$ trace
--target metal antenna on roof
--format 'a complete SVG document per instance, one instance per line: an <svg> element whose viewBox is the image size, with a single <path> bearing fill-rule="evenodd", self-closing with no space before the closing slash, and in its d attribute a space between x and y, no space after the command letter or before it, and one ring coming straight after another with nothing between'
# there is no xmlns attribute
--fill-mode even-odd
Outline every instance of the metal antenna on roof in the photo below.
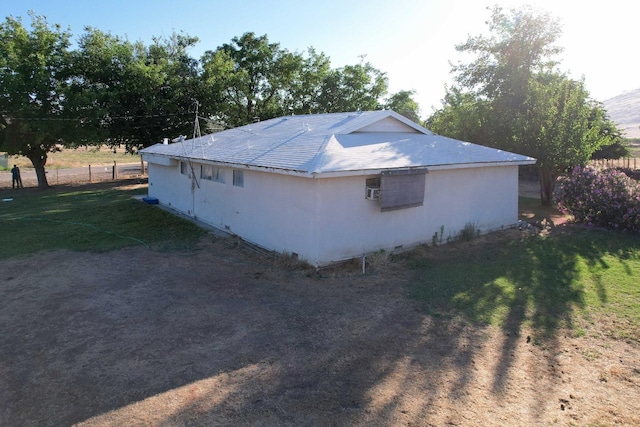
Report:
<svg viewBox="0 0 640 427"><path fill-rule="evenodd" d="M199 101L195 100L194 102L195 106L195 117L194 124L193 139L194 141L197 137L201 137L201 132L199 124L199 118L198 114L199 106ZM200 141L200 145L202 153L203 159L204 157L204 149L202 143L202 141Z"/></svg>
<svg viewBox="0 0 640 427"><path fill-rule="evenodd" d="M198 112L199 108L199 103L196 99L194 102L195 106L195 114L194 129L191 146L192 154L194 149L193 144L196 137L200 137L201 135L199 124ZM192 190L194 182L198 188L200 188L193 165L191 158L187 156L185 144L187 143L183 141L182 143L182 147L185 155L185 159L187 162L191 171L192 187ZM202 152L202 156L204 159L204 150L202 144L202 140L199 141Z"/></svg>
<svg viewBox="0 0 640 427"><path fill-rule="evenodd" d="M195 138L201 136L199 124L198 113L199 107L199 103L196 99L196 101L194 101L195 109L195 114L194 127L193 138Z"/></svg>

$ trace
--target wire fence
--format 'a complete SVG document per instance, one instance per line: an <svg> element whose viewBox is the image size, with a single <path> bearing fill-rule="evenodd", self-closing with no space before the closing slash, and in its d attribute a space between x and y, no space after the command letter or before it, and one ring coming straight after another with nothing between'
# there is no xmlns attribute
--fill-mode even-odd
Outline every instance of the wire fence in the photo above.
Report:
<svg viewBox="0 0 640 427"><path fill-rule="evenodd" d="M108 181L125 180L135 178L146 179L147 175L147 169L144 163L134 163L118 164L114 160L113 164L89 165L77 168L45 168L47 179L49 185L62 185L95 183ZM23 187L37 187L38 183L35 169L22 167L20 171ZM2 171L0 174L0 188L12 188L12 175L10 171Z"/></svg>
<svg viewBox="0 0 640 427"><path fill-rule="evenodd" d="M626 158L614 159L599 159L590 161L590 165L595 167L606 168L623 168L637 170L640 163L640 158L634 157L624 157Z"/></svg>

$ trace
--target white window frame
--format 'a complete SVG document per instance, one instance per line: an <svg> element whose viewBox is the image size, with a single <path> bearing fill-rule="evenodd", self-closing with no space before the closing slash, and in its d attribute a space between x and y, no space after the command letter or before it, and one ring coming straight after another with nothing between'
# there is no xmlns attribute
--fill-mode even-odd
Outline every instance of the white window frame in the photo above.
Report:
<svg viewBox="0 0 640 427"><path fill-rule="evenodd" d="M205 180L209 180L215 182L223 184L225 183L225 178L224 169L213 165L201 165L201 169L200 178Z"/></svg>

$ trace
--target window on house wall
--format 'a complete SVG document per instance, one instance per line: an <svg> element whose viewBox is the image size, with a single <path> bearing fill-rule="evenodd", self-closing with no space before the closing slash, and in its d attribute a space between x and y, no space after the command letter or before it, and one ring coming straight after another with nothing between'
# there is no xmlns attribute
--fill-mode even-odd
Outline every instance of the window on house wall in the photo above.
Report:
<svg viewBox="0 0 640 427"><path fill-rule="evenodd" d="M374 177L376 178L370 178L366 179L366 186L368 187L379 188L380 186L380 178L378 177Z"/></svg>
<svg viewBox="0 0 640 427"><path fill-rule="evenodd" d="M427 171L424 168L420 170L408 170L386 171L381 174L380 181L380 204L382 212L421 206L424 202L425 184Z"/></svg>
<svg viewBox="0 0 640 427"><path fill-rule="evenodd" d="M237 187L244 187L244 175L242 170L233 170L233 185Z"/></svg>
<svg viewBox="0 0 640 427"><path fill-rule="evenodd" d="M188 173L188 166L187 162L181 161L180 164L180 173L183 175L187 175Z"/></svg>
<svg viewBox="0 0 640 427"><path fill-rule="evenodd" d="M225 169L217 167L210 165L201 165L201 179L204 179L220 183L225 183L224 170Z"/></svg>

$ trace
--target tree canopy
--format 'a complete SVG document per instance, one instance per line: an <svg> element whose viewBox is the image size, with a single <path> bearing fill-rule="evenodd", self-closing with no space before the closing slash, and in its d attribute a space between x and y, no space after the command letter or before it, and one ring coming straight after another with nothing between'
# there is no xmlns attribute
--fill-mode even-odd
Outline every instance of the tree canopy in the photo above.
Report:
<svg viewBox="0 0 640 427"><path fill-rule="evenodd" d="M526 7L505 12L502 8L494 6L489 24L490 35L471 37L456 49L471 54L474 59L468 63L460 63L452 66L456 84L448 89L442 107L427 119L427 125L438 133L536 157L542 205L550 205L556 179L563 171L573 166L586 163L598 148L615 143L621 137L601 105L592 100L582 80L573 80L560 71L555 56L563 50L555 45L561 33L559 23L548 14Z"/></svg>
<svg viewBox="0 0 640 427"><path fill-rule="evenodd" d="M417 102L412 98L415 94L415 90L403 90L390 96L385 105L385 108L392 110L404 116L413 121L418 123L421 121L420 116L420 108Z"/></svg>
<svg viewBox="0 0 640 427"><path fill-rule="evenodd" d="M131 42L93 28L86 28L84 34L80 37L78 50L71 52L73 71L66 108L80 121L82 132L78 135L83 142L98 141L114 146L124 145L129 151L159 141L164 137L187 133L193 122L193 114L189 112L202 91L198 71L198 62L187 55L187 49L198 43L196 38L174 33L167 39L155 38L150 46Z"/></svg>
<svg viewBox="0 0 640 427"><path fill-rule="evenodd" d="M181 33L155 38L149 46L87 26L77 40L77 47L70 49L71 33L47 22L46 18L30 13L31 29L24 27L20 18L8 17L0 26L0 149L12 155L24 155L30 159L36 170L40 187L48 186L44 169L48 153L63 147L105 144L125 147L131 152L162 140L188 134L193 129L196 114L224 128L285 115L399 108L401 113L417 121L419 109L411 91L402 91L387 98L387 75L363 59L357 64L334 68L326 55L310 48L304 53L292 52L263 36L248 32L204 53L200 59L191 58L188 51L198 43L198 38Z"/></svg>
<svg viewBox="0 0 640 427"><path fill-rule="evenodd" d="M45 18L32 15L31 32L26 29L19 18L8 17L0 26L0 147L10 154L25 155L32 163L38 177L39 186L46 187L47 183L44 167L46 163L48 153L56 150L59 144L64 143L68 127L64 105L68 88L68 49L70 42L70 33L61 29L60 25L50 25Z"/></svg>

